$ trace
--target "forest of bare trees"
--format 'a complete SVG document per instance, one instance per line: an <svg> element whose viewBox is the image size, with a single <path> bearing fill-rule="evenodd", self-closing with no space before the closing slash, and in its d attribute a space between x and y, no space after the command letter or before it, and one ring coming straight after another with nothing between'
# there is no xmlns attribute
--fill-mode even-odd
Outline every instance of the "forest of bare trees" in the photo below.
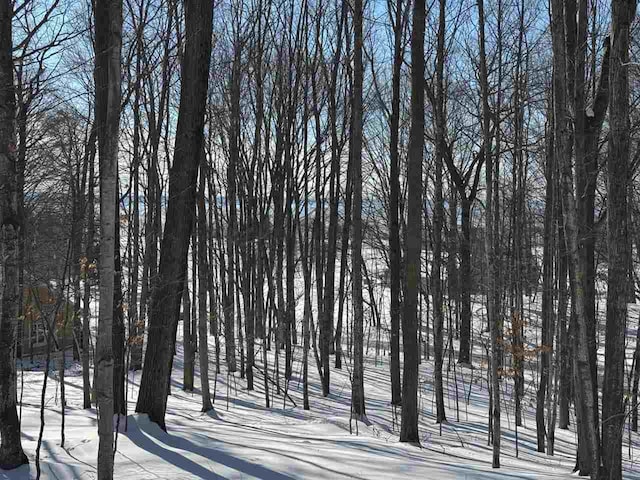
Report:
<svg viewBox="0 0 640 480"><path fill-rule="evenodd" d="M451 452L447 431L463 446L474 443L491 469L510 468L521 455L536 464L559 456L563 471L602 480L637 476L640 369L640 41L635 0L296 0L84 0L0 0L0 473L34 465L36 478L52 478L50 444L67 448L80 410L97 433L92 466L98 479L119 478L121 438L143 417L170 435L177 409L201 411L198 422L222 422L216 412L236 400L260 412L323 409L346 404L349 435L373 431L417 451ZM37 421L37 431L25 433L26 416ZM197 400L178 408L180 391Z"/></svg>

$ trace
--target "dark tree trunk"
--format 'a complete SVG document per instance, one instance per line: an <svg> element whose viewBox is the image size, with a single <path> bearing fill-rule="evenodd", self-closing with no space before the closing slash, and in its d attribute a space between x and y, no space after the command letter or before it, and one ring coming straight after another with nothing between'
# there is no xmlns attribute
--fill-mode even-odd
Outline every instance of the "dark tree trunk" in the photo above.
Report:
<svg viewBox="0 0 640 480"><path fill-rule="evenodd" d="M422 168L424 144L424 60L425 4L424 0L415 0L413 7L413 20L411 42L411 121L407 167L407 211L404 304L404 314L402 324L404 355L404 363L402 387L402 411L400 441L419 444L418 421L418 364L420 355L417 336L418 318L418 298L421 282L422 216Z"/></svg>
<svg viewBox="0 0 640 480"><path fill-rule="evenodd" d="M120 223L119 192L116 187L115 207L114 263L113 318L112 340L114 361L113 380L114 414L119 414L126 415L125 392L125 331L123 302L124 298L122 290L122 264L120 252Z"/></svg>
<svg viewBox="0 0 640 480"><path fill-rule="evenodd" d="M499 279L497 273L496 256L497 258L495 232L497 215L495 201L494 180L495 168L492 156L491 147L489 96L489 90L485 36L484 0L479 0L478 5L479 38L480 46L480 79L482 103L482 128L484 148L482 153L485 157L486 169L486 191L485 252L485 263L487 283L487 319L489 326L491 341L490 375L491 379L491 414L490 419L493 447L493 455L492 464L493 468L500 468L501 417L499 367L501 360L501 350L499 343L501 322L498 310L497 297Z"/></svg>
<svg viewBox="0 0 640 480"><path fill-rule="evenodd" d="M331 160L329 184L330 189L329 196L330 205L328 235L326 253L326 259L324 289L325 290L323 311L326 319L329 319L328 325L330 333L330 353L336 353L339 349L334 338L334 327L333 329L335 294L335 266L337 254L338 220L340 176L340 158L342 146L338 136L337 103L337 81L342 51L343 32L347 8L347 4L343 2L337 32L337 43L332 66L328 96L328 111L331 134ZM328 362L324 369L329 372ZM336 354L336 364L339 356ZM329 382L326 382L328 391Z"/></svg>
<svg viewBox="0 0 640 480"><path fill-rule="evenodd" d="M198 326L199 348L198 347L202 398L202 412L206 412L213 409L210 397L209 372L208 339L208 326L207 303L208 291L209 287L208 282L208 274L209 268L207 256L207 220L205 204L205 170L201 165L200 172L199 188L197 206L197 233L198 239L197 244L198 277ZM202 152L203 162L205 161L203 148Z"/></svg>
<svg viewBox="0 0 640 480"><path fill-rule="evenodd" d="M93 126L87 147L88 151L89 172L86 218L87 228L85 242L85 253L86 261L83 274L84 278L83 300L82 323L83 330L82 341L83 397L83 408L90 409L92 401L91 395L90 372L90 316L91 282L90 265L94 264L95 260L95 255L93 243L95 234L94 203L94 197L95 179L94 168L96 152L96 130Z"/></svg>
<svg viewBox="0 0 640 480"><path fill-rule="evenodd" d="M195 350L193 340L191 314L191 303L188 278L188 272L185 275L185 284L182 299L183 342L184 360L183 379L183 390L192 392L194 387Z"/></svg>
<svg viewBox="0 0 640 480"><path fill-rule="evenodd" d="M204 0L187 0L185 7L185 47L182 65L182 82L173 162L169 174L169 197L165 227L163 236L157 286L152 293L149 337L136 412L149 414L150 419L164 429L166 406L174 337L178 324L180 304L186 271L188 249L195 203L195 186L203 142L204 117L207 95L211 49L213 5Z"/></svg>
<svg viewBox="0 0 640 480"><path fill-rule="evenodd" d="M18 241L19 231L23 226L22 212L18 207L18 197L24 194L18 190L15 156L16 146L15 117L15 96L13 76L12 31L13 1L3 0L0 4L0 200L0 249L4 258L3 264L4 274L2 289L2 303L0 322L0 468L5 470L16 468L29 462L21 446L20 425L17 412L16 367L14 356L15 338L18 323L19 285L19 250Z"/></svg>
<svg viewBox="0 0 640 480"><path fill-rule="evenodd" d="M558 425L560 429L568 429L569 425L569 410L571 391L572 374L570 356L571 346L569 342L569 332L567 319L569 294L567 285L568 267L567 244L562 220L563 216L561 203L559 198L556 198L558 231L558 271L557 275L558 289L558 309L557 318L559 334L558 350L557 354L560 358L559 365L560 365L559 380ZM558 184L556 180L556 188Z"/></svg>
<svg viewBox="0 0 640 480"><path fill-rule="evenodd" d="M549 332L553 314L553 235L554 217L556 212L554 195L555 177L553 130L552 124L547 132L547 152L545 162L546 191L545 198L543 252L542 314L542 350L539 361L540 377L536 398L536 418L537 452L545 452L546 439L545 416L544 408L546 399L552 343L548 346L548 341L553 332ZM553 120L552 114L548 117ZM550 348L547 352L546 346Z"/></svg>
<svg viewBox="0 0 640 480"><path fill-rule="evenodd" d="M472 360L471 335L471 271L472 267L471 262L471 227L472 201L466 197L461 198L461 224L462 236L460 244L460 280L459 284L461 305L460 334L460 341L458 362L462 364L470 364Z"/></svg>
<svg viewBox="0 0 640 480"><path fill-rule="evenodd" d="M287 165L288 170L286 211L285 222L287 227L286 244L286 259L287 263L286 272L286 286L285 341L285 379L291 380L293 365L293 352L292 345L295 334L295 328L296 324L295 319L295 260L294 256L295 250L295 224L293 220L293 184L295 180L293 177L293 159L289 158ZM325 329L328 330L327 321L325 321Z"/></svg>
<svg viewBox="0 0 640 480"><path fill-rule="evenodd" d="M631 261L628 254L627 239L629 234L627 196L628 192L630 140L629 95L629 66L630 27L635 15L637 0L612 1L612 26L610 80L611 95L609 120L610 128L608 148L607 181L607 229L608 261L607 314L605 340L605 367L603 389L603 418L602 437L603 453L604 477L613 480L622 479L622 440L625 417L624 407L625 334L627 318L628 283L628 266Z"/></svg>
<svg viewBox="0 0 640 480"><path fill-rule="evenodd" d="M343 316L347 271L348 250L349 242L349 234L351 226L351 216L353 192L352 177L352 167L353 159L350 153L347 171L346 188L344 201L345 209L345 216L343 224L341 239L340 270L339 289L338 299L339 303L335 335L335 344L336 352L335 365L336 369L341 369L342 363L342 338Z"/></svg>
<svg viewBox="0 0 640 480"><path fill-rule="evenodd" d="M445 26L446 0L440 0L439 26L438 31L436 70L436 86L434 115L436 135L434 215L433 216L433 259L431 277L433 305L434 337L434 382L436 402L436 422L441 423L446 421L442 372L444 357L444 294L441 276L442 264L442 243L444 219L443 180L443 160L446 148L445 141L446 124L445 109L444 65L445 57ZM413 205L408 205L408 228L407 232L408 242L414 233L412 223L421 219L418 215L421 211L422 199L420 194L414 201ZM414 170L408 170L409 185L412 185L411 180L412 175L422 175L421 168ZM417 66L424 76L424 64ZM416 208L418 212L412 219L412 208ZM417 264L420 265L420 251L418 249ZM418 150L415 150L416 162L418 161ZM415 83L412 88L417 89L419 84Z"/></svg>
<svg viewBox="0 0 640 480"><path fill-rule="evenodd" d="M122 41L122 2L117 0L101 0L95 4L95 46L96 122L100 169L100 247L99 266L100 278L99 317L95 359L97 403L99 415L98 424L99 445L98 450L98 479L113 479L113 414L117 412L114 408L114 363L119 362L114 356L113 342L114 324L116 285L116 270L119 266L116 261L118 219L117 196L117 171L118 145L121 102L121 61L120 57Z"/></svg>
<svg viewBox="0 0 640 480"><path fill-rule="evenodd" d="M225 327L224 334L225 338L226 360L229 372L237 371L236 360L234 299L235 293L235 253L236 231L236 169L239 163L240 147L240 114L241 52L239 42L236 42L230 84L231 122L229 134L229 154L227 170L227 189L226 202L228 206L227 245L227 292L225 298L224 312L225 316Z"/></svg>
<svg viewBox="0 0 640 480"><path fill-rule="evenodd" d="M352 98L353 119L352 132L353 202L353 236L352 249L353 307L354 311L353 324L353 367L351 409L356 419L365 416L363 329L364 314L363 309L362 259L362 185L363 107L363 51L364 47L363 24L363 0L355 0L353 14L354 36L354 70Z"/></svg>
<svg viewBox="0 0 640 480"><path fill-rule="evenodd" d="M390 284L390 318L391 322L390 367L392 394L391 404L401 405L400 342L401 290L401 256L399 210L400 192L399 142L400 118L400 77L404 54L403 37L403 0L395 0L395 15L393 19L394 37L394 56L392 90L392 111L390 121L390 166L389 231L389 262Z"/></svg>
<svg viewBox="0 0 640 480"><path fill-rule="evenodd" d="M574 177L571 162L571 137L569 127L569 111L567 97L567 91L573 90L567 88L567 48L565 41L564 1L553 0L551 25L554 69L553 81L554 97L554 122L555 156L561 167L561 186L564 226L570 258L570 278L572 297L572 305L575 310L574 331L575 337L573 359L577 419L579 424L578 435L582 474L597 476L599 468L599 442L595 420L596 404L593 397L593 381L589 351L588 314L585 277L587 273L583 268L579 253L578 212L576 199L573 191Z"/></svg>
<svg viewBox="0 0 640 480"><path fill-rule="evenodd" d="M632 431L637 432L638 430L638 394L640 383L640 328L636 328L636 343L634 353L633 365L634 365L633 371L632 402L631 401L632 408L631 427ZM635 233L636 241L636 251L640 261L640 244L637 229ZM637 228L639 219L637 213L634 215L636 228Z"/></svg>
<svg viewBox="0 0 640 480"><path fill-rule="evenodd" d="M315 261L316 295L320 336L320 358L322 365L322 388L323 396L328 396L330 391L330 355L332 340L333 322L332 313L327 312L327 307L333 312L333 306L329 304L327 295L333 296L333 292L329 293L323 282L325 273L330 277L324 267L324 255L326 246L324 241L323 206L324 201L322 175L323 167L322 155L321 110L315 74L311 79L316 144L315 153L315 201L313 235L313 242ZM335 264L335 250L332 255ZM334 213L330 212L330 221ZM333 277L328 279L333 281Z"/></svg>

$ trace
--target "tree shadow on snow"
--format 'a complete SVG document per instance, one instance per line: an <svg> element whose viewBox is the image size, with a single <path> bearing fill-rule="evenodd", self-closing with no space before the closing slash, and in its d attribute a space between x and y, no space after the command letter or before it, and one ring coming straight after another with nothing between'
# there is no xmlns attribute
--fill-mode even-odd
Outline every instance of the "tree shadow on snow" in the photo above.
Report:
<svg viewBox="0 0 640 480"><path fill-rule="evenodd" d="M165 461L187 472L196 477L208 480L227 478L186 457L183 453L175 450L194 453L210 460L215 464L219 464L247 475L262 478L267 478L275 480L293 480L292 477L240 459L232 456L218 449L202 447L182 437L174 436L164 432L144 416L131 416L129 420L129 428L126 434L130 441L140 448L161 458Z"/></svg>

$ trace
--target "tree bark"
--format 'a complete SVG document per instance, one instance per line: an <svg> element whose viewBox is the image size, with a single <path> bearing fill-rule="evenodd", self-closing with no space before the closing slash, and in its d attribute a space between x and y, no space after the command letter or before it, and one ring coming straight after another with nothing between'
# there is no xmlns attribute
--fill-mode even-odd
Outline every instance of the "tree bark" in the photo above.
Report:
<svg viewBox="0 0 640 480"><path fill-rule="evenodd" d="M446 421L446 416L444 404L443 380L442 376L444 341L444 295L441 276L442 264L442 242L444 218L443 183L443 160L446 148L445 141L446 126L445 107L444 67L445 57L445 28L446 0L440 0L440 5L436 60L436 87L434 115L436 136L435 172L433 230L432 234L433 244L433 259L431 275L433 306L434 334L434 382L436 402L436 422L441 423ZM408 206L410 216L413 207L421 214L422 199L420 195L420 202ZM410 237L412 225L416 218L408 218L408 227L407 236ZM422 174L421 168L416 170L408 171L408 179L413 175ZM420 266L420 253L416 259ZM415 83L412 88L420 88ZM420 71L424 72L424 63Z"/></svg>
<svg viewBox="0 0 640 480"><path fill-rule="evenodd" d="M198 272L198 325L199 349L198 347L202 398L202 412L206 412L213 409L210 396L209 373L208 338L208 317L207 312L208 282L208 273L209 267L207 257L207 219L205 207L205 171L201 165L200 172L200 183L197 207L197 226L198 237L197 254L199 267Z"/></svg>
<svg viewBox="0 0 640 480"><path fill-rule="evenodd" d="M579 421L579 442L584 449L583 462L581 473L596 478L599 470L599 444L594 412L597 407L594 403L592 377L587 326L586 287L585 279L587 272L584 271L579 252L578 227L578 212L573 189L573 174L570 155L571 147L571 138L569 128L569 112L567 98L567 51L565 43L564 2L557 0L553 0L551 26L554 69L553 79L554 97L555 153L556 161L561 162L561 185L564 226L570 258L570 274L572 297L572 303L575 309L575 348L573 360L577 417Z"/></svg>
<svg viewBox="0 0 640 480"><path fill-rule="evenodd" d="M117 177L117 165L116 168L116 190L114 198L115 205L114 212L114 275L113 306L112 344L114 361L113 372L113 383L114 413L119 414L126 415L125 394L125 329L123 304L124 298L122 290L122 264L120 250L120 222L119 193Z"/></svg>
<svg viewBox="0 0 640 480"><path fill-rule="evenodd" d="M354 310L353 325L353 340L354 350L353 355L352 404L352 413L357 419L365 416L363 338L363 317L362 252L362 189L363 185L362 176L363 114L363 41L363 0L355 0L353 13L354 37L354 67L352 109L353 120L352 141L353 195L353 239L352 246L353 306Z"/></svg>
<svg viewBox="0 0 640 480"><path fill-rule="evenodd" d="M99 262L100 284L98 333L95 358L97 403L99 415L98 428L99 439L98 456L98 479L113 479L113 425L114 403L114 356L113 343L114 301L116 266L115 251L116 247L117 209L117 166L121 95L120 86L122 31L122 2L117 0L101 0L96 2L95 11L95 40L96 62L95 75L96 91L96 118L98 142L100 181L100 251Z"/></svg>
<svg viewBox="0 0 640 480"><path fill-rule="evenodd" d="M404 364L402 386L402 411L400 441L419 444L418 421L418 364L420 355L417 336L418 318L418 298L421 282L422 212L422 169L424 141L424 38L426 13L424 0L415 0L413 6L413 19L411 41L411 120L407 166L407 211L404 304L404 314L402 322L402 328L404 352Z"/></svg>
<svg viewBox="0 0 640 480"><path fill-rule="evenodd" d="M554 217L556 212L554 194L555 177L553 129L553 113L550 112L549 119L551 125L547 132L547 149L544 169L546 181L543 242L543 272L542 295L542 350L539 361L540 377L536 398L536 418L537 452L545 452L546 434L544 409L547 392L551 350L547 351L550 329L551 319L554 314L553 309L553 235Z"/></svg>
<svg viewBox="0 0 640 480"><path fill-rule="evenodd" d="M93 243L95 234L94 203L94 199L95 177L94 170L96 151L96 137L97 133L94 125L89 138L89 142L87 146L88 151L89 173L86 216L86 222L87 226L85 242L85 253L86 261L84 265L84 271L82 274L84 278L82 322L83 333L82 338L82 359L83 381L83 408L90 409L92 403L90 377L90 306L92 282L91 277L91 265L95 265L95 255Z"/></svg>
<svg viewBox="0 0 640 480"><path fill-rule="evenodd" d="M228 207L227 242L227 293L224 307L225 319L225 348L226 360L229 372L237 371L236 358L234 301L235 291L235 252L236 230L236 168L239 162L240 148L240 98L241 68L240 64L241 54L239 40L234 46L234 58L232 68L232 76L230 82L231 122L229 134L229 156L227 170L227 191L226 200Z"/></svg>
<svg viewBox="0 0 640 480"><path fill-rule="evenodd" d="M625 336L627 321L628 279L628 266L631 261L628 254L627 239L629 234L627 196L628 192L630 140L629 97L629 66L630 27L635 15L637 0L612 1L612 26L610 78L611 96L609 112L609 123L610 127L608 147L607 180L607 225L608 267L607 306L605 342L605 367L603 389L602 432L602 446L606 445L602 457L605 478L615 480L622 478L622 439L625 416L624 398Z"/></svg>
<svg viewBox="0 0 640 480"><path fill-rule="evenodd" d="M185 275L185 283L182 298L183 343L184 360L183 379L183 391L193 392L194 386L195 352L195 346L193 341L191 311L191 303L188 278L188 271ZM192 248L196 248L194 244Z"/></svg>
<svg viewBox="0 0 640 480"><path fill-rule="evenodd" d="M489 90L486 51L485 50L485 29L484 0L478 0L478 17L480 36L480 80L482 103L482 129L484 146L482 154L485 158L486 170L486 183L485 260L487 280L487 319L489 326L491 341L490 375L491 379L491 416L490 421L492 429L493 451L492 467L500 468L500 439L501 435L500 410L500 391L499 368L501 353L498 343L501 322L499 318L496 292L498 282L497 275L494 231L495 225L494 198L494 164L491 152L490 116L489 103Z"/></svg>
<svg viewBox="0 0 640 480"><path fill-rule="evenodd" d="M390 175L389 179L390 187L389 210L389 262L390 284L390 321L391 325L390 360L390 367L392 394L391 405L401 405L400 340L401 294L401 256L399 211L400 195L399 144L400 122L400 94L401 70L404 56L403 35L403 0L395 0L395 16L392 20L394 33L394 55L392 89L392 111L390 119Z"/></svg>
<svg viewBox="0 0 640 480"><path fill-rule="evenodd" d="M0 468L6 470L16 468L29 462L21 446L20 425L16 407L17 401L15 351L15 337L18 324L19 284L19 247L18 243L19 231L24 227L18 202L18 196L22 196L24 192L18 191L15 155L16 151L16 134L15 113L16 105L13 74L12 35L13 1L3 0L0 4L0 203L0 250L3 260L4 275L2 289L2 305L0 319Z"/></svg>
<svg viewBox="0 0 640 480"><path fill-rule="evenodd" d="M179 317L179 311L187 265L187 256L195 203L195 186L203 142L204 115L206 105L211 49L213 4L203 0L187 0L185 6L185 45L182 66L182 79L173 163L169 173L169 198L162 242L158 280L152 295L148 343L136 412L147 413L152 421L165 430L165 415L173 345Z"/></svg>

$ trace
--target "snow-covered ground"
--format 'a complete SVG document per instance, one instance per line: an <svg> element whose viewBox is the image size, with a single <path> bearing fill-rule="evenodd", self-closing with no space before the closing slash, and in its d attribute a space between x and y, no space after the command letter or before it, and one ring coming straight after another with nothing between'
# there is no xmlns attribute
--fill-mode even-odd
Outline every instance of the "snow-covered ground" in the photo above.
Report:
<svg viewBox="0 0 640 480"><path fill-rule="evenodd" d="M246 392L244 380L224 373L217 376L215 410L208 414L200 413L200 392L182 392L182 347L178 348L167 415L167 434L150 422L146 416L133 414L122 420L115 459L115 477L125 479L184 479L253 478L276 479L309 478L327 479L346 478L372 479L377 478L473 479L514 478L570 478L574 462L575 438L573 431L557 431L556 452L553 457L536 453L533 391L528 391L525 403L525 425L518 430L518 457L515 448L515 428L509 382L504 383L502 469L491 469L491 447L487 446L487 408L486 371L479 356L474 370L457 366L459 417L457 421L455 380L453 366L448 373L447 414L450 422L442 426L435 424L432 379L432 361L423 361L420 368L421 448L398 443L400 411L395 412L390 403L388 356L376 356L372 345L366 365L365 389L368 424L349 422L350 402L349 361L341 371L332 370L332 389L329 398L322 398L315 363L308 365L312 381L310 391L311 411L302 410L301 348L296 348L294 375L288 386L288 393L298 406L274 393L272 408L265 408L262 373L256 372L255 392ZM97 447L96 411L81 409L82 394L80 369L74 364L66 374L67 408L64 449L60 445L60 407L58 377L52 372L49 378L45 412L46 423L41 453L43 479L97 479L95 466ZM25 371L22 416L23 445L31 461L31 465L11 472L0 472L0 479L26 479L35 477L35 452L40 424L39 409L43 371ZM637 437L633 434L634 449L629 460L625 446L625 478L640 478ZM131 373L128 394L130 412L134 411L139 375ZM212 354L210 372L215 372ZM270 356L273 367L273 350Z"/></svg>
<svg viewBox="0 0 640 480"><path fill-rule="evenodd" d="M382 330L378 349L376 328L365 324L365 387L367 424L350 422L350 357L344 360L342 370L331 369L331 395L323 399L313 352L309 354L310 412L302 409L302 346L294 348L293 377L286 387L289 398L275 392L273 383L269 383L271 407L266 409L261 344L256 344L255 390L249 393L239 373L228 376L222 361L222 374L215 375L215 343L209 338L211 391L215 393L214 412L201 414L199 363L196 358L195 392L182 391L183 365L182 334L180 326L172 379L172 394L168 400L166 423L168 431L163 432L145 416L134 413L141 372L129 372L127 395L130 415L120 421L115 460L115 478L128 480L250 478L275 479L398 479L402 478L447 479L532 479L572 478L576 439L573 416L569 431L556 430L555 456L536 452L535 395L538 382L535 359L526 361L522 427L515 428L513 380L502 379L502 424L501 469L491 469L491 447L487 442L488 398L485 346L488 342L481 299L475 298L473 332L475 369L455 364L456 356L446 349L444 365L445 401L448 423L436 425L433 380L433 358L420 364L420 447L399 443L400 409L391 407L387 331ZM97 436L96 409L82 410L82 379L80 365L69 363L65 377L67 405L64 449L61 445L60 385L56 371L50 372L45 403L45 426L41 454L42 479L96 479ZM23 445L31 464L11 472L0 471L0 480L35 479L35 454L40 424L41 387L45 374L41 367L19 373L19 395L23 396L22 417ZM624 478L640 480L640 436L625 429L623 453ZM540 296L525 300L526 342L532 349L539 343L537 327ZM384 328L388 320L388 290L379 282L373 287ZM627 369L631 367L638 313L633 306L628 334ZM268 354L269 377L274 381L274 348ZM369 268L372 278L380 278L379 271L374 261ZM300 333L303 302L299 299L297 317ZM281 352L279 361L282 371L285 352Z"/></svg>

